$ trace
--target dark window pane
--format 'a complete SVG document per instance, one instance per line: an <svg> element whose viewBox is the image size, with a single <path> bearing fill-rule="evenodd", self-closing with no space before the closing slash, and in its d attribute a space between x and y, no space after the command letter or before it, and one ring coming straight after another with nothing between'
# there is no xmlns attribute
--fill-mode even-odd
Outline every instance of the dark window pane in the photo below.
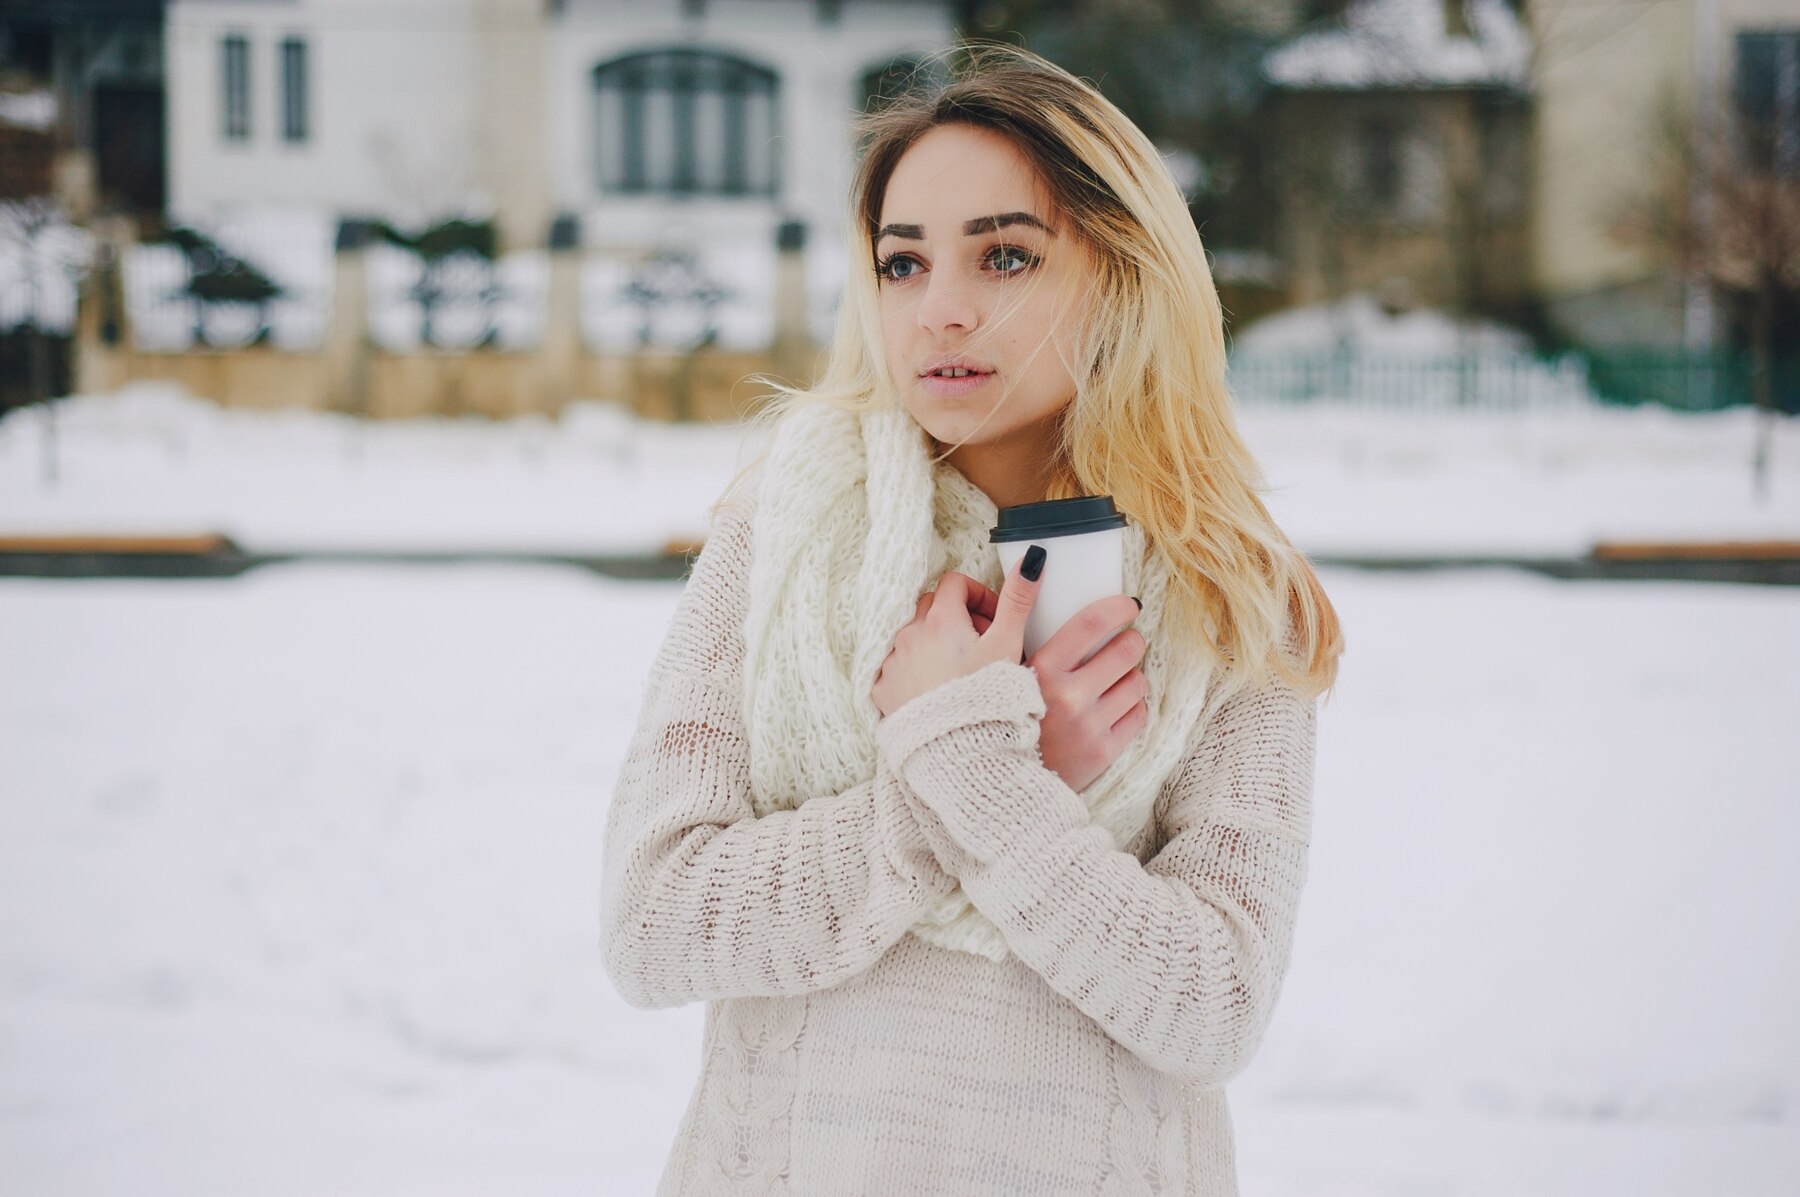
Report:
<svg viewBox="0 0 1800 1197"><path fill-rule="evenodd" d="M1735 74L1733 86L1739 160L1744 167L1754 172L1770 172L1785 176L1800 176L1800 29L1795 30L1742 32L1737 35Z"/></svg>
<svg viewBox="0 0 1800 1197"><path fill-rule="evenodd" d="M308 136L308 101L307 44L298 38L288 38L282 44L283 135L288 142L304 142Z"/></svg>
<svg viewBox="0 0 1800 1197"><path fill-rule="evenodd" d="M596 101L593 107L599 184L603 192L709 194L773 193L775 186L773 117L778 81L773 72L730 56L689 49L642 53L598 66L593 73Z"/></svg>
<svg viewBox="0 0 1800 1197"><path fill-rule="evenodd" d="M1384 210L1393 204L1398 195L1400 171L1400 132L1391 121L1373 120L1365 128L1364 151L1364 182L1365 198L1379 209Z"/></svg>
<svg viewBox="0 0 1800 1197"><path fill-rule="evenodd" d="M246 38L235 34L222 39L221 80L222 84L221 105L223 137L232 140L248 139L250 131L249 96L249 44Z"/></svg>

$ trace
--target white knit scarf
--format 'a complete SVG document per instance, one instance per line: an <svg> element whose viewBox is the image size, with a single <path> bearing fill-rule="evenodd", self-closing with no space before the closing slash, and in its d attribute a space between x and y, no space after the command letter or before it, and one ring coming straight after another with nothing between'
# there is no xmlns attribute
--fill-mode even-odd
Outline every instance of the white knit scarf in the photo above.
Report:
<svg viewBox="0 0 1800 1197"><path fill-rule="evenodd" d="M854 413L812 402L786 411L776 425L754 512L743 684L749 734L753 808L758 817L866 782L876 770L875 729L881 717L870 693L898 630L913 619L917 598L953 569L1000 590L1004 573L987 533L998 517L993 501L948 462L933 465L928 435L904 409L892 407ZM1163 555L1146 552L1142 529L1130 522L1124 528L1124 585L1145 604L1133 625L1146 637L1149 724L1080 796L1120 849L1129 844L1149 820L1159 789L1176 766L1205 705L1211 668L1195 654L1172 654L1157 629L1170 581ZM957 887L927 910L910 932L932 944L1001 960L1010 954L1003 937ZM1057 569L1053 546L1046 577Z"/></svg>

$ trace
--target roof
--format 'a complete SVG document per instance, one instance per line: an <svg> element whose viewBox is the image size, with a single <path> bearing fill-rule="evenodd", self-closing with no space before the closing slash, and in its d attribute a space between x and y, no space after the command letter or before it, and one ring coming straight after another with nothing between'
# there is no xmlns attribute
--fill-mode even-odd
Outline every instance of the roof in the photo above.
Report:
<svg viewBox="0 0 1800 1197"><path fill-rule="evenodd" d="M1341 18L1304 33L1271 52L1264 60L1264 74L1274 86L1299 90L1340 90L1378 88L1505 87L1523 90L1527 88L1531 39L1507 0L1467 0L1467 19L1474 36L1447 34L1443 0L1351 0Z"/></svg>

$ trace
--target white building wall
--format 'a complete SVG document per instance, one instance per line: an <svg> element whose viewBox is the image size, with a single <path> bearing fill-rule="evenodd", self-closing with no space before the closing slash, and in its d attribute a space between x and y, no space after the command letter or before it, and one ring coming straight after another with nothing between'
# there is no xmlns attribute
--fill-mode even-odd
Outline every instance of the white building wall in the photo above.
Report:
<svg viewBox="0 0 1800 1197"><path fill-rule="evenodd" d="M551 209L582 213L590 244L659 242L688 230L729 229L771 237L779 219L805 219L813 237L836 235L848 180L851 118L861 74L896 57L939 49L953 36L947 5L936 1L886 3L845 0L835 21L822 20L816 0L714 0L692 16L677 0L566 0L559 15L539 7L541 55L516 45L506 57L542 62L542 105L520 102L516 67L495 67L495 16L511 26L530 19L529 4L471 0L171 0L168 12L170 207L177 219L209 219L238 206L274 204L324 208L335 214L377 214L410 223L452 214L493 214L498 204L527 204L518 228L541 224L546 194ZM591 71L596 65L632 52L669 47L714 48L767 66L779 76L778 120L783 141L780 194L774 199L605 198L598 189ZM279 44L290 33L308 42L310 130L307 142L289 145L281 136ZM250 39L251 136L241 143L223 137L221 39L234 32ZM522 145L539 161L537 185L498 186L519 174ZM526 125L515 142L497 135L499 105Z"/></svg>
<svg viewBox="0 0 1800 1197"><path fill-rule="evenodd" d="M850 126L862 73L902 55L932 52L948 44L953 34L947 6L941 3L844 3L835 22L822 22L816 0L735 0L706 4L698 17L685 16L681 5L627 0L568 0L554 38L549 72L553 191L556 207L585 214L586 240L595 245L628 244L717 231L771 239L781 218L798 218L808 223L810 240L838 235L850 168ZM676 47L712 50L743 58L775 71L780 81L777 119L783 141L779 194L774 198L648 198L603 196L599 191L591 72L595 66L633 52Z"/></svg>
<svg viewBox="0 0 1800 1197"><path fill-rule="evenodd" d="M477 44L472 0L302 0L281 4L211 0L171 0L166 33L170 210L178 220L210 220L239 207L275 205L325 209L335 214L373 213L410 221L491 205L468 149L472 141ZM282 139L279 45L291 33L308 42L309 139L293 145ZM250 40L250 137L240 142L223 137L222 37L239 32Z"/></svg>
<svg viewBox="0 0 1800 1197"><path fill-rule="evenodd" d="M496 217L503 251L539 252L552 212L582 217L584 335L597 348L637 345L647 318L658 343L684 344L695 311L644 313L632 307L629 284L650 250L672 248L694 254L697 277L726 291L715 313L719 345L729 348L765 346L774 336L776 228L785 219L806 223L807 316L815 337L826 340L844 275L843 215L852 161L851 127L863 74L899 58L939 51L954 36L948 6L940 0L843 0L834 19L823 19L818 0L711 0L693 10L678 0L350 0L170 0L167 40L170 212L175 219L210 231L231 249L277 271L279 281L321 302L332 227L342 216L377 216L411 229L450 216ZM593 69L639 51L686 47L719 51L775 72L780 181L773 197L606 196L600 190ZM281 128L280 43L292 34L308 45L309 135L303 143L286 143ZM224 138L222 39L234 33L250 40L250 136L240 142ZM399 303L405 279L385 287L371 269L371 310L378 315ZM301 256L317 268L303 271L287 259Z"/></svg>

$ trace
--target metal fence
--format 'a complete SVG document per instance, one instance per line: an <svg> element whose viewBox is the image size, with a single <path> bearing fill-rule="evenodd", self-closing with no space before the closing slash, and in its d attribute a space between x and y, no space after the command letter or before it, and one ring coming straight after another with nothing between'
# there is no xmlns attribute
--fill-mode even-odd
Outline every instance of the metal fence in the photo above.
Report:
<svg viewBox="0 0 1800 1197"><path fill-rule="evenodd" d="M1395 410L1555 410L1600 404L1626 406L1655 404L1682 411L1711 411L1754 403L1757 369L1753 354L1745 351L1637 348L1541 354L1488 350L1441 353L1341 350L1330 351L1244 350L1230 354L1229 379L1237 399L1250 404L1328 401ZM1778 354L1771 368L1771 401L1776 410L1800 415L1800 351Z"/></svg>

